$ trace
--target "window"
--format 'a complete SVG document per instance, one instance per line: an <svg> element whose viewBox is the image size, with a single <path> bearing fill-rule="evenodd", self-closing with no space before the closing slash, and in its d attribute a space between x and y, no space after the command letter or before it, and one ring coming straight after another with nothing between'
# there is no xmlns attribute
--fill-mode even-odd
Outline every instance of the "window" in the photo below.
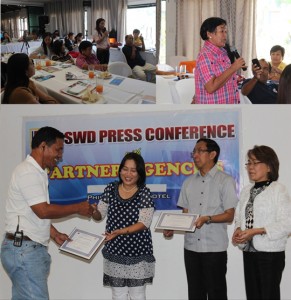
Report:
<svg viewBox="0 0 291 300"><path fill-rule="evenodd" d="M132 34L133 29L139 29L144 37L146 49L155 49L156 47L155 43L156 43L156 4L145 4L143 5L129 5L127 12L127 34ZM161 24L160 51L160 63L165 63L166 57L166 1L164 0L162 1Z"/></svg>
<svg viewBox="0 0 291 300"><path fill-rule="evenodd" d="M18 25L19 31L19 37L22 37L24 33L25 30L28 30L28 25L27 18L20 18L18 19L19 25L18 23L19 27Z"/></svg>
<svg viewBox="0 0 291 300"><path fill-rule="evenodd" d="M277 45L282 45L285 49L285 54L284 61L287 65L291 63L291 13L290 15L291 7L291 0L258 0L257 7L257 30L256 34L257 40L257 52L258 58L264 58L269 61L270 59L270 50L272 46Z"/></svg>
<svg viewBox="0 0 291 300"><path fill-rule="evenodd" d="M136 5L128 6L127 15L127 30L126 34L132 34L134 29L139 29L141 34L144 38L146 49L151 49L155 48L156 36L156 8L155 4L148 4L146 5Z"/></svg>

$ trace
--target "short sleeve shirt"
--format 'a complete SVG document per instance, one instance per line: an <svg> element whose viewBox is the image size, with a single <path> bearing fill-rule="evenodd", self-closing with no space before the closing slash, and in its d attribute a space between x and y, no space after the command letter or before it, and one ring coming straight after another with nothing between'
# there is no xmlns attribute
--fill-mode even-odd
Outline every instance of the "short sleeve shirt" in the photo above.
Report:
<svg viewBox="0 0 291 300"><path fill-rule="evenodd" d="M261 82L258 81L252 90L247 96L253 104L276 104L277 98L278 88L278 84L277 84L273 82L268 82L265 84ZM252 79L247 79L243 82L242 86L243 86Z"/></svg>
<svg viewBox="0 0 291 300"><path fill-rule="evenodd" d="M88 65L92 64L93 65L100 64L99 60L97 59L96 55L92 54L88 57L85 56L81 54L79 54L79 55L76 59L76 66L80 67L78 68L83 68L83 65L87 64Z"/></svg>
<svg viewBox="0 0 291 300"><path fill-rule="evenodd" d="M223 72L231 66L231 63L228 57L227 52L224 48L220 48L215 46L208 41L206 41L201 51L198 56L195 71L195 103L200 104L238 104L240 100L239 92L237 83L236 74L233 74L227 82L223 86L213 93L208 93L205 88L205 84L211 80L214 76L216 77L220 76Z"/></svg>
<svg viewBox="0 0 291 300"><path fill-rule="evenodd" d="M119 196L118 189L118 182L113 182L106 187L100 201L103 201L108 204L108 209L106 227L106 232L111 232L118 229L127 227L137 223L139 219L139 213L140 209L149 208L153 208L154 206L150 191L146 186L140 187L139 189L130 199L124 200ZM134 257L144 256L153 254L152 242L150 228L128 235L121 235L105 244L105 248L108 253L115 255Z"/></svg>
<svg viewBox="0 0 291 300"><path fill-rule="evenodd" d="M238 202L238 198L236 194L235 183L234 179L230 175L218 170L215 165L204 177L198 172L186 179L183 183L178 202L178 206L188 209L188 213L193 213L201 215L215 215L223 213L227 209L235 208ZM196 229L194 233L186 233L184 247L188 250L198 252L215 252L226 251L228 246L227 223L212 223L208 225L204 224L200 229Z"/></svg>
<svg viewBox="0 0 291 300"><path fill-rule="evenodd" d="M34 159L29 154L26 159L16 167L12 175L8 191L8 198L6 204L6 223L5 228L6 232L14 233L18 223L18 215L19 217L19 230L23 230L23 234L27 236L34 241L47 246L50 238L50 231L51 219L41 219L35 214L31 208L33 205L45 202L49 203L48 182L48 178L46 170L43 170Z"/></svg>

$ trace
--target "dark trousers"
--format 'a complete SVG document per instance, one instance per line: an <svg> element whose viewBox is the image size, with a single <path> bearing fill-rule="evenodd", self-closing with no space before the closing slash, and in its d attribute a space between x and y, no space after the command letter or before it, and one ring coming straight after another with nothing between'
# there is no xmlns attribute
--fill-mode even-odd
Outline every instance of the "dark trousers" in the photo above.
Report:
<svg viewBox="0 0 291 300"><path fill-rule="evenodd" d="M200 253L191 251L184 249L184 259L185 263L188 286L188 296L189 300L204 300L208 299L209 300L213 299L220 300L226 300L227 298L226 274L227 268L227 252L216 252Z"/></svg>
<svg viewBox="0 0 291 300"><path fill-rule="evenodd" d="M101 65L102 64L107 64L109 63L109 59L110 53L109 49L98 49L97 47L97 57Z"/></svg>
<svg viewBox="0 0 291 300"><path fill-rule="evenodd" d="M280 252L243 252L244 270L246 293L248 300L259 300L263 299L278 300L280 299L280 284L282 276L283 271L285 266L285 252L284 251Z"/></svg>

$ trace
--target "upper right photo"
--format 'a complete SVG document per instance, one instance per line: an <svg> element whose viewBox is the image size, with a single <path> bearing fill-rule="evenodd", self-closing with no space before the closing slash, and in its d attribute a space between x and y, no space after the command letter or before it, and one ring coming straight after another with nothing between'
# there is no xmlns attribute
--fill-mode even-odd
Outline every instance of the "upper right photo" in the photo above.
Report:
<svg viewBox="0 0 291 300"><path fill-rule="evenodd" d="M165 1L157 0L157 38L157 54L160 60L157 66L156 87L156 102L161 104L291 104L291 0L285 0L202 0L169 0Z"/></svg>

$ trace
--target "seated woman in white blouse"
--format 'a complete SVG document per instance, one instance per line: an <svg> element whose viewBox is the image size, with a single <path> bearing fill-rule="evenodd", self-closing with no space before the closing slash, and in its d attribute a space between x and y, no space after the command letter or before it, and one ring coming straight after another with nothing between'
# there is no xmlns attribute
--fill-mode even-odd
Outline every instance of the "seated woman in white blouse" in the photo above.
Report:
<svg viewBox="0 0 291 300"><path fill-rule="evenodd" d="M36 49L31 53L29 57L33 59L47 59L45 58L51 59L52 53L52 44L53 42L51 33L47 32L46 32L43 37L43 40L41 46Z"/></svg>

